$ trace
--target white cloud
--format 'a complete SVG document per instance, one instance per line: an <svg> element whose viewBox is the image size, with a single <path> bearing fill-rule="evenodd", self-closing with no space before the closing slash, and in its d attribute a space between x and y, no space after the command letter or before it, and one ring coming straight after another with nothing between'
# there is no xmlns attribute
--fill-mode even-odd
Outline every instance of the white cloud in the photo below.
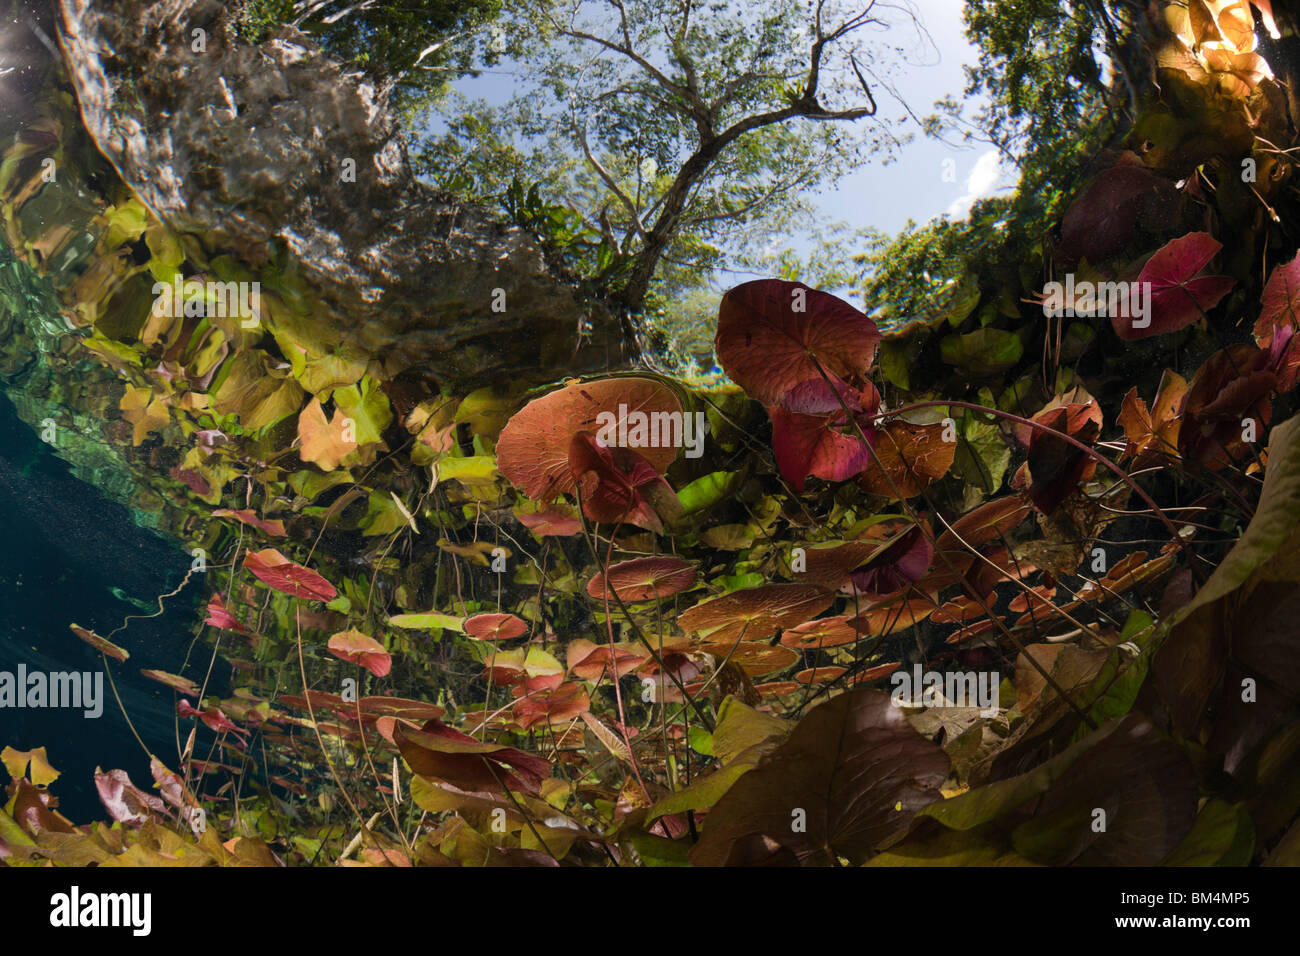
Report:
<svg viewBox="0 0 1300 956"><path fill-rule="evenodd" d="M1008 171L1002 165L1000 155L997 150L988 150L977 159L966 181L964 194L956 199L947 209L946 214L953 219L965 218L976 201L991 196L1007 178Z"/></svg>

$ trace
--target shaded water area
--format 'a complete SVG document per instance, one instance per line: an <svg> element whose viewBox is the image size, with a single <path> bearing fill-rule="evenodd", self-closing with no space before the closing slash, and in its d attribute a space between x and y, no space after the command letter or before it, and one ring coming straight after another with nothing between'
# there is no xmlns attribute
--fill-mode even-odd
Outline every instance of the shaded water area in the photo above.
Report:
<svg viewBox="0 0 1300 956"><path fill-rule="evenodd" d="M107 636L129 615L145 615L139 604L156 605L156 596L175 589L190 566L190 556L179 547L135 523L129 510L73 476L69 468L16 414L11 401L0 393L0 645L2 669L16 673L20 664L31 671L102 671L102 656L69 631L73 622ZM57 788L61 812L77 822L103 814L91 777L95 768L122 768L135 780L149 780L149 760L132 735L105 676L99 718L86 717L82 708L0 709L0 744L27 750L45 745L52 765L63 773ZM115 665L117 687L130 719L148 749L168 761L176 754L174 691L140 676L140 667L179 672L197 620L201 577L196 576L181 593L167 600L162 616L135 620L112 639L131 653L126 665Z"/></svg>

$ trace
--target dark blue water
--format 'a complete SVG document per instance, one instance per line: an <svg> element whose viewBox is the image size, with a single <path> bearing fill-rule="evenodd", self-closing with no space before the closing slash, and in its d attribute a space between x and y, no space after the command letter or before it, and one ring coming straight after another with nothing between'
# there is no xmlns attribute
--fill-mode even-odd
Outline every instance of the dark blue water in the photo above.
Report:
<svg viewBox="0 0 1300 956"><path fill-rule="evenodd" d="M102 658L68 629L72 622L106 635L120 625L125 616L144 612L110 592L113 587L148 603L181 583L191 559L178 545L134 524L129 511L71 475L68 467L15 414L12 404L0 393L0 670L15 672L20 661L31 671L102 670ZM94 767L126 769L137 786L152 787L148 757L130 732L105 678L103 682L103 714L95 720L85 717L81 709L0 709L0 744L26 750L45 745L51 764L63 774L49 789L60 799L60 811L77 823L105 818L91 779ZM139 676L140 667L179 672L197 623L203 580L198 574L180 594L167 600L162 617L136 621L112 640L131 652L126 663L110 662L126 709L148 748L170 766L177 765L174 691ZM195 654L205 671L208 657L201 648Z"/></svg>

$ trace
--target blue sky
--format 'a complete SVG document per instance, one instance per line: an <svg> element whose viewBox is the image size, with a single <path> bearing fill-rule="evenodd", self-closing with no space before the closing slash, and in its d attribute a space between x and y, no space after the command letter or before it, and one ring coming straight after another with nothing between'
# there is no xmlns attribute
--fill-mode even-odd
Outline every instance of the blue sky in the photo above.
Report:
<svg viewBox="0 0 1300 956"><path fill-rule="evenodd" d="M901 229L909 218L921 223L945 213L962 219L975 200L993 194L996 190L1014 183L1014 173L1000 167L996 151L984 143L962 149L919 135L899 152L897 161L890 165L867 164L818 196L820 206L831 218L844 220L854 228L869 226L892 233ZM935 45L923 62L907 65L898 85L917 114L928 115L934 102L950 94L960 100L966 83L962 67L976 63L977 53L964 36L961 13L965 0L919 0L920 17ZM882 102L881 112L889 116L889 108L902 112L897 102ZM945 181L945 160L952 160L951 181Z"/></svg>

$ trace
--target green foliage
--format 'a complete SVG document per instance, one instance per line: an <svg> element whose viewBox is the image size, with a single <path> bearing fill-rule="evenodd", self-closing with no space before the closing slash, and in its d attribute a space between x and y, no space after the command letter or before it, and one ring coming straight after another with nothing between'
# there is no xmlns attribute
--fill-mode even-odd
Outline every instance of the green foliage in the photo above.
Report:
<svg viewBox="0 0 1300 956"><path fill-rule="evenodd" d="M456 77L470 72L477 56L491 65L505 48L493 43L486 27L502 14L502 0L382 0L360 4L343 1L306 3L295 0L241 0L236 20L243 37L251 42L263 42L279 28L288 24L312 35L334 58L351 67L360 69L378 81L395 84L397 109L412 115Z"/></svg>

